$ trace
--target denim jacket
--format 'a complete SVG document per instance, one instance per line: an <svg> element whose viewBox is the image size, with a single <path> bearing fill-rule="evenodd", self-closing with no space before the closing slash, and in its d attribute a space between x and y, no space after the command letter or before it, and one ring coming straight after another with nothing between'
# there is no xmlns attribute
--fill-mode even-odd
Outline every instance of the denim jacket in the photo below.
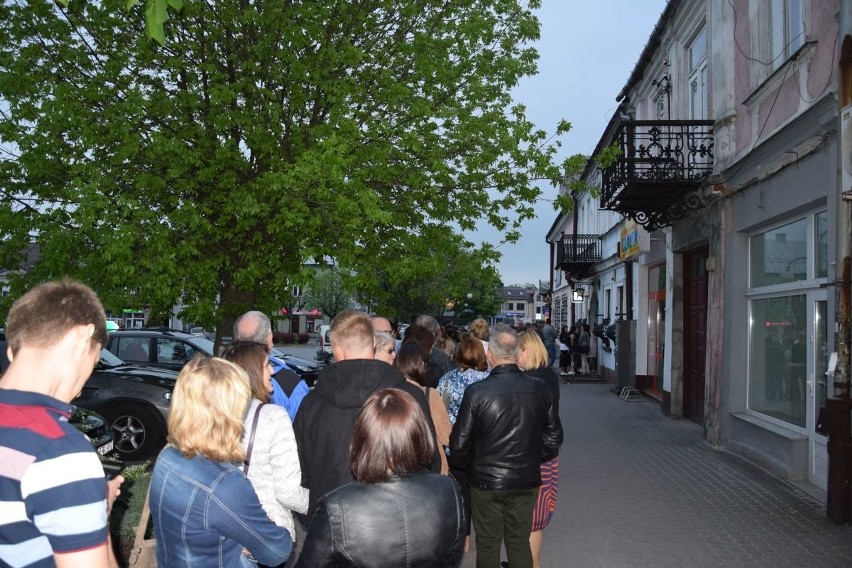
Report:
<svg viewBox="0 0 852 568"><path fill-rule="evenodd" d="M157 563L160 568L234 568L244 565L242 549L247 548L260 563L273 566L283 563L292 552L292 541L288 531L276 525L267 517L251 485L237 465L213 461L199 456L187 458L172 446L167 446L158 457L153 472L150 493L150 506L157 542Z"/></svg>

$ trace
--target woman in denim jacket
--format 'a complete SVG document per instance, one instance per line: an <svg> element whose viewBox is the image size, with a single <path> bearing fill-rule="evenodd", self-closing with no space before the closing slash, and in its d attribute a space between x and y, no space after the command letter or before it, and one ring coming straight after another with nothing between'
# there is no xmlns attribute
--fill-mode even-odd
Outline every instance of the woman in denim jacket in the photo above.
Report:
<svg viewBox="0 0 852 568"><path fill-rule="evenodd" d="M159 568L219 567L224 568L251 567L255 561L274 566L285 562L292 550L292 540L288 531L272 522L262 508L254 489L241 471L245 453L240 441L243 430L243 419L251 394L248 377L244 371L234 364L217 357L198 357L188 362L178 377L172 397L168 426L170 443L157 458L151 483L150 506L157 542L157 561Z"/></svg>

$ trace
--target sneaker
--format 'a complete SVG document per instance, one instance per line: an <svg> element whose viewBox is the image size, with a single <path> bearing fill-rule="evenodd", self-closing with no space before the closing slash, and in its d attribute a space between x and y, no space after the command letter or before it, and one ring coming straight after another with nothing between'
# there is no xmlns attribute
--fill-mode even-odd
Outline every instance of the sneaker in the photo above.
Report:
<svg viewBox="0 0 852 568"><path fill-rule="evenodd" d="M572 371L570 371L566 373L568 376L572 376L576 374Z"/></svg>
<svg viewBox="0 0 852 568"><path fill-rule="evenodd" d="M565 371L561 371L560 374L562 376L566 376L569 374Z"/></svg>

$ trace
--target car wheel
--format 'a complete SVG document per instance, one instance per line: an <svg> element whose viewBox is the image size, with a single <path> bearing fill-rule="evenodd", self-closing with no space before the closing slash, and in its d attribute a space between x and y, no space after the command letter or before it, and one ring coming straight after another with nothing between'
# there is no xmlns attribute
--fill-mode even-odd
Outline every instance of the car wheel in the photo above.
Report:
<svg viewBox="0 0 852 568"><path fill-rule="evenodd" d="M163 428L155 415L148 409L142 406L125 404L116 407L107 413L106 417L113 430L114 436L114 445L122 459L130 461L142 460L152 456L160 447L163 435Z"/></svg>

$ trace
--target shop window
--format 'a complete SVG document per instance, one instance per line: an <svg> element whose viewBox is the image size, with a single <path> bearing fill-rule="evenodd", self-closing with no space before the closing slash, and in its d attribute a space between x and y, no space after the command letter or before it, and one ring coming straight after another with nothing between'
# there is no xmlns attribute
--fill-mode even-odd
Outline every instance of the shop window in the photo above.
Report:
<svg viewBox="0 0 852 568"><path fill-rule="evenodd" d="M749 400L750 409L801 427L805 427L806 411L805 386L807 321L806 316L806 295L793 295L783 297L755 300L751 301L751 326Z"/></svg>
<svg viewBox="0 0 852 568"><path fill-rule="evenodd" d="M822 211L754 235L750 238L749 257L750 264L749 317L748 410L803 428L807 426L807 397L808 341L821 333L815 326L821 325L809 310L827 274L826 212ZM815 352L818 361L822 361L824 354Z"/></svg>
<svg viewBox="0 0 852 568"><path fill-rule="evenodd" d="M750 279L750 284L753 288L802 280L807 278L807 263L808 257L807 234L807 218L799 220L755 236L751 238L750 258L751 262Z"/></svg>

